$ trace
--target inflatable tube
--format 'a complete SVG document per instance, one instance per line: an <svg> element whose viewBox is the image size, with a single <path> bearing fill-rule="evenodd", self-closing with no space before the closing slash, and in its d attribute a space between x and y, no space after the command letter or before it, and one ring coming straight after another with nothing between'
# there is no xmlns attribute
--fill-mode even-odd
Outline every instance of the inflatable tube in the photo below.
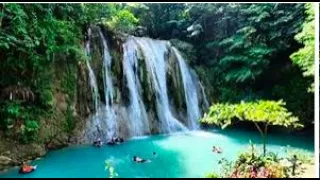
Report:
<svg viewBox="0 0 320 180"><path fill-rule="evenodd" d="M19 173L22 174L27 174L32 172L36 170L37 168L37 164L36 166L32 166L32 169L31 170L27 172L23 172L21 168L20 167Z"/></svg>

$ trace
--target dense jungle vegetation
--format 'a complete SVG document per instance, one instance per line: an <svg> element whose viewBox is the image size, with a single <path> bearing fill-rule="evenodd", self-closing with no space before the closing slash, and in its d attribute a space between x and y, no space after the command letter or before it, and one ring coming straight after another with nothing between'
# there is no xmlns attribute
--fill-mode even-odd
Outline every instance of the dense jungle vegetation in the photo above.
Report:
<svg viewBox="0 0 320 180"><path fill-rule="evenodd" d="M0 88L1 92L0 113L0 126L8 136L16 137L23 142L34 141L41 125L40 121L49 121L55 112L54 90L54 69L57 64L65 67L65 77L61 83L60 89L68 95L68 108L72 104L75 94L75 74L77 65L85 60L83 46L87 28L94 23L104 25L114 32L120 32L140 36L170 40L183 48L191 66L196 70L205 86L208 95L213 103L238 103L242 101L248 101L264 99L273 100L283 100L287 109L300 119L305 126L313 126L314 112L313 78L314 74L314 12L311 4L191 4L180 4L0 4ZM74 120L71 115L75 109L69 108L65 113L65 131L71 131L74 127Z"/></svg>

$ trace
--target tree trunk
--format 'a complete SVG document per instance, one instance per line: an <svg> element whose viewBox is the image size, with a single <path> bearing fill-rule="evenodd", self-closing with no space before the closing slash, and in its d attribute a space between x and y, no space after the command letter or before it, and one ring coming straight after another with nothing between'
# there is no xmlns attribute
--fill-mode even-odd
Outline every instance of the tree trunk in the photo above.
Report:
<svg viewBox="0 0 320 180"><path fill-rule="evenodd" d="M265 133L262 137L263 147L263 155L265 158L266 154L266 136Z"/></svg>
<svg viewBox="0 0 320 180"><path fill-rule="evenodd" d="M266 124L265 129L263 132L259 125L255 122L254 123L260 133L262 137L263 149L263 155L265 158L266 152L266 134L265 133L267 129L267 125Z"/></svg>
<svg viewBox="0 0 320 180"><path fill-rule="evenodd" d="M266 150L267 138L268 124L265 125L263 140L263 147L264 157L266 154Z"/></svg>

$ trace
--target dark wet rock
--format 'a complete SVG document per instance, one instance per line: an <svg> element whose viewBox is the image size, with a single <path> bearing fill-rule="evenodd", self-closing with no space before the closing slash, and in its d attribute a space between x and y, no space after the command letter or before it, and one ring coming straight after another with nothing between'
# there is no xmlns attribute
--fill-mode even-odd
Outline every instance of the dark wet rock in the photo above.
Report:
<svg viewBox="0 0 320 180"><path fill-rule="evenodd" d="M137 26L139 27L135 27L137 28L135 29L133 34L138 37L147 36L148 36L148 32L147 28L142 26Z"/></svg>

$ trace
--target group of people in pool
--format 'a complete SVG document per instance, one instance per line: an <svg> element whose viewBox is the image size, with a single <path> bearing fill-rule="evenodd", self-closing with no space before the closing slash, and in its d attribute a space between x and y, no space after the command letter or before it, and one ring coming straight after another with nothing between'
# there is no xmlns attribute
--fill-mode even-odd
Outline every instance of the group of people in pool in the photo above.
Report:
<svg viewBox="0 0 320 180"><path fill-rule="evenodd" d="M124 142L124 139L120 137L114 137L105 144L110 145L114 145L119 144ZM93 145L100 148L104 143L104 141L103 143L99 137L97 140L93 142Z"/></svg>
<svg viewBox="0 0 320 180"><path fill-rule="evenodd" d="M111 138L111 140L110 140L105 144L110 145L114 145L119 144L124 142L124 139L120 137L116 137L118 138ZM149 159L144 159L139 157L135 155L134 157L133 155L133 161L137 163L142 163L151 162L151 160ZM100 148L104 143L102 142L100 138L97 139L97 140L93 142L93 145ZM153 152L153 156L156 156L156 152Z"/></svg>

